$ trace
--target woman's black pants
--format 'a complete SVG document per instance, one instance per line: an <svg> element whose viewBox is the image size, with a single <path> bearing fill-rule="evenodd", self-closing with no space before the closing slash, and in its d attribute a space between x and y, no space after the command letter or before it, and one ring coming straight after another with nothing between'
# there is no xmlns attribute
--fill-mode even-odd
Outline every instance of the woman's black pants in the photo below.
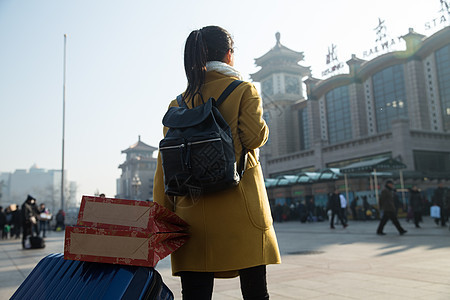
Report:
<svg viewBox="0 0 450 300"><path fill-rule="evenodd" d="M214 272L196 272L185 271L180 272L183 300L208 300L212 299L214 280ZM266 265L262 265L240 270L239 272L242 296L246 300L258 300L269 299L269 295L267 290L266 273Z"/></svg>

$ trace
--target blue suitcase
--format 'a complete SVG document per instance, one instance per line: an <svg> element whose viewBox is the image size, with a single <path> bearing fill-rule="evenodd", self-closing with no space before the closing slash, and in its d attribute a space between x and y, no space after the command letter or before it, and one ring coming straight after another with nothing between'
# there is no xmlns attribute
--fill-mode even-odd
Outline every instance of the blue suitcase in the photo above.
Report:
<svg viewBox="0 0 450 300"><path fill-rule="evenodd" d="M118 265L78 261L64 260L63 254L51 254L41 260L13 295L11 299L83 299L102 299L106 300L115 299L154 299L169 300L174 299L173 294L162 281L160 274L154 268L132 266Z"/></svg>

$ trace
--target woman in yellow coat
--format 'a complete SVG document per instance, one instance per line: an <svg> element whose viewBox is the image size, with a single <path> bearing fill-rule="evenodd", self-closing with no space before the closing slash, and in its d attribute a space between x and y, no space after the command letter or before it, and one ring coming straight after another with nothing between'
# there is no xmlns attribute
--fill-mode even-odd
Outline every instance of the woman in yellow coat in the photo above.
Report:
<svg viewBox="0 0 450 300"><path fill-rule="evenodd" d="M212 295L214 277L223 278L240 276L241 288L244 299L268 299L266 280L266 265L281 263L280 257L262 172L258 159L258 148L264 145L268 138L269 130L262 116L262 103L257 91L252 84L243 81L226 99L218 109L231 128L237 161L241 156L242 148L248 149L248 156L245 171L238 186L217 193L195 196L171 197L165 195L162 164L159 156L154 182L154 201L172 210L189 224L190 238L182 247L173 253L171 257L173 274L181 276L183 299L211 299ZM189 108L203 104L199 94L206 100L213 96L216 100L229 84L241 76L234 68L233 40L226 30L216 26L209 26L192 32L187 39L185 49L185 68L188 81L188 86L183 96ZM178 106L177 101L173 100L169 106ZM165 135L169 128L164 128Z"/></svg>

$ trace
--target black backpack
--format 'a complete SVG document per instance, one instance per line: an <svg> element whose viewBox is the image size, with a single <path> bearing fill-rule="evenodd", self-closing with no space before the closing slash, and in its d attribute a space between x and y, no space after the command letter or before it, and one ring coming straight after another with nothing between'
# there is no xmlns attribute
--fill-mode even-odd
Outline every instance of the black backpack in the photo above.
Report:
<svg viewBox="0 0 450 300"><path fill-rule="evenodd" d="M243 81L235 80L226 88L217 101L212 97L202 105L189 109L180 94L177 98L179 107L170 107L163 119L163 125L169 128L164 139L160 141L159 146L162 162L164 177L165 193L170 196L197 195L220 191L236 185L240 182L242 166L237 167L233 141L230 128L223 118L218 108L228 96ZM240 165L244 162L244 155L240 161Z"/></svg>

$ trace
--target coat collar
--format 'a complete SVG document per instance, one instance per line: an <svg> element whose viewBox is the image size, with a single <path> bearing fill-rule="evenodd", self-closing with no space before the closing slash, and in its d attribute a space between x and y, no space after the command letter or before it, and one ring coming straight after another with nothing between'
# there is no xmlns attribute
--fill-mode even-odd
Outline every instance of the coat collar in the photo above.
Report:
<svg viewBox="0 0 450 300"><path fill-rule="evenodd" d="M206 63L206 66L207 72L214 71L226 75L226 76L235 77L241 80L242 80L242 77L239 71L238 71L231 66L223 62L217 61L210 61Z"/></svg>

